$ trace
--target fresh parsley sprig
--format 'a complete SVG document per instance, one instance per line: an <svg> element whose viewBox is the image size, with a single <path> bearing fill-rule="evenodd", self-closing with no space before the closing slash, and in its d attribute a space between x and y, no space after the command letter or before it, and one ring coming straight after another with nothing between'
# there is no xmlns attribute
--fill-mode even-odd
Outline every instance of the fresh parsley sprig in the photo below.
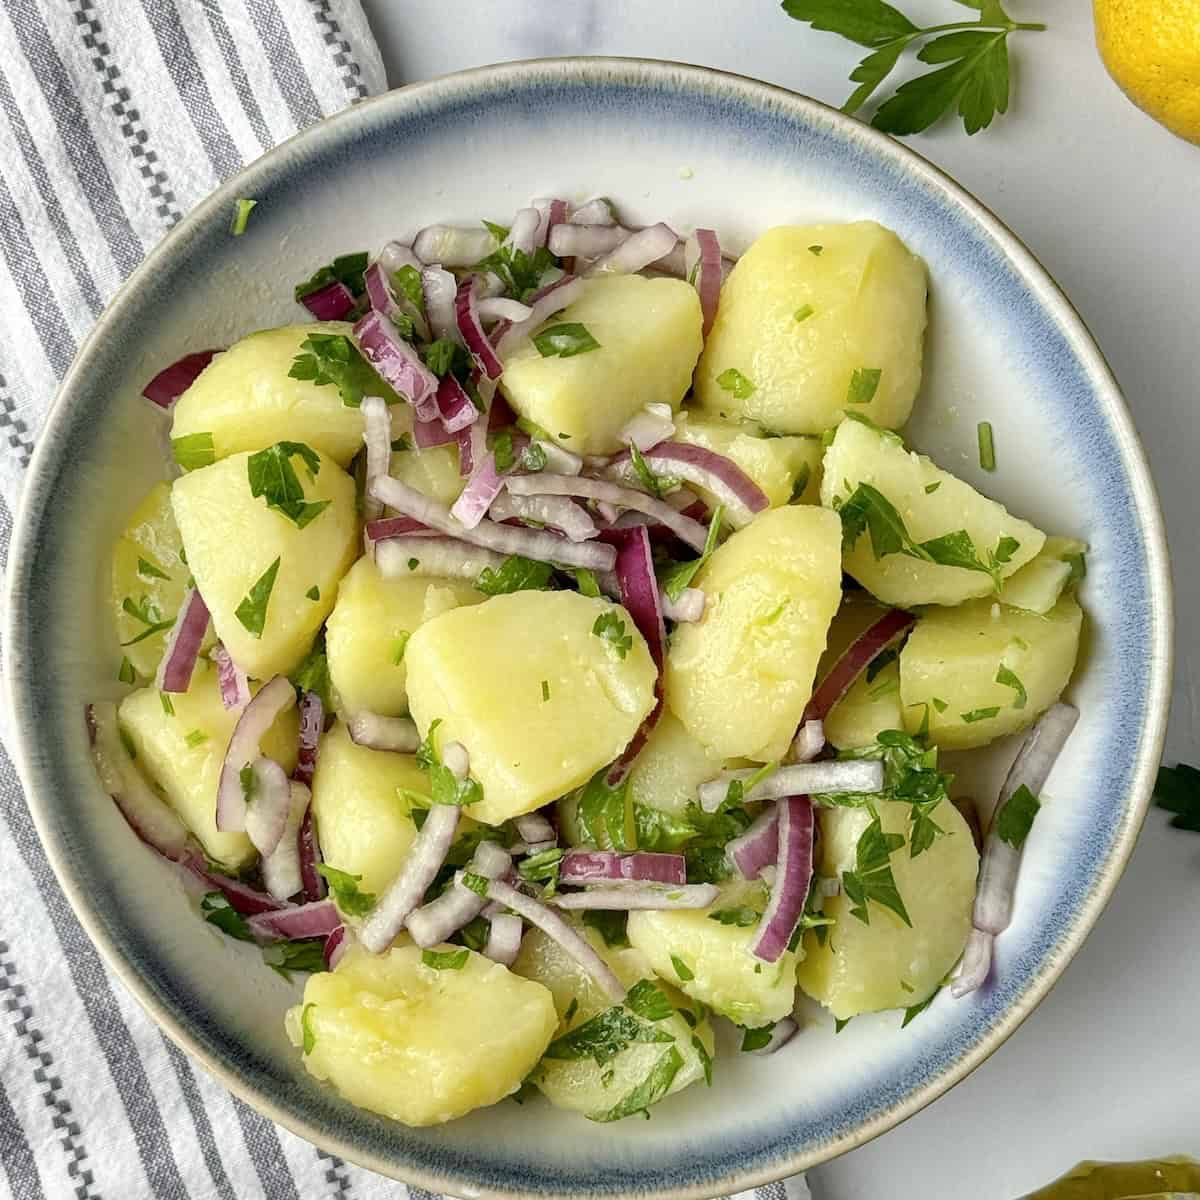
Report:
<svg viewBox="0 0 1200 1200"><path fill-rule="evenodd" d="M790 17L811 24L814 29L832 32L871 50L849 76L858 86L841 108L847 113L856 113L885 81L908 48L927 38L915 57L937 68L901 84L875 111L870 124L891 134L906 135L926 130L948 112L956 110L969 136L990 125L996 113L1006 113L1011 90L1007 39L1012 32L1045 30L1045 24L1012 21L998 0L957 0L978 13L977 19L920 27L884 0L783 0L782 8Z"/></svg>

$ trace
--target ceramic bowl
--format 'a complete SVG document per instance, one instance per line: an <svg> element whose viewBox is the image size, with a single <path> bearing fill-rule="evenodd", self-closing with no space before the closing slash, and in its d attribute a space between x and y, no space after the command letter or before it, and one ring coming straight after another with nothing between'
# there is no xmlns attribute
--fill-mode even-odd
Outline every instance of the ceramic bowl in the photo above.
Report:
<svg viewBox="0 0 1200 1200"><path fill-rule="evenodd" d="M462 1197L713 1196L782 1177L849 1150L911 1115L966 1075L1010 1035L1052 986L1101 912L1121 873L1144 815L1165 725L1171 658L1171 597L1161 517L1142 450L1115 382L1077 313L1026 249L992 214L912 151L838 112L775 87L696 67L630 60L572 59L492 66L417 85L365 103L302 134L251 165L180 224L122 289L79 354L46 425L30 472L12 554L7 656L21 773L43 841L72 905L103 954L166 1032L256 1109L329 1151L383 1173ZM545 1106L504 1103L442 1128L413 1130L354 1109L308 1077L283 1033L282 1014L298 991L258 965L254 949L222 939L198 920L173 872L136 841L93 777L81 714L85 700L114 692L119 651L101 607L110 544L142 492L164 473L161 426L138 393L157 368L189 350L228 343L250 330L300 319L291 286L336 254L406 237L431 221L503 220L534 196L614 196L630 221L714 226L735 250L774 224L872 218L892 228L927 262L932 288L925 384L909 436L926 453L1046 529L1089 541L1087 652L1070 693L1082 713L1026 850L1013 925L999 940L994 983L961 1002L945 993L902 1033L896 1012L860 1018L835 1038L830 1019L811 1015L803 1034L775 1057L722 1056L712 1090L693 1088L654 1110L653 1119L598 1126ZM986 418L994 427L998 468L988 475L977 466L976 423ZM973 784L982 797L1002 773L1011 745L986 756ZM229 236L229 216L239 195L259 200L244 237Z"/></svg>

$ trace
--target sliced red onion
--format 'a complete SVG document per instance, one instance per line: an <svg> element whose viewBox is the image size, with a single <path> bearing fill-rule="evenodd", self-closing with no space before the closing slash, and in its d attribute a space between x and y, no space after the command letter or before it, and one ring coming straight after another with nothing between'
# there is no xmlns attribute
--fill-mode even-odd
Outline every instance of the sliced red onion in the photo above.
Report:
<svg viewBox="0 0 1200 1200"><path fill-rule="evenodd" d="M326 938L323 949L323 955L327 968L331 971L336 970L338 964L351 943L352 937L344 924L340 924Z"/></svg>
<svg viewBox="0 0 1200 1200"><path fill-rule="evenodd" d="M828 671L815 690L805 710L803 721L819 720L824 721L860 675L881 652L905 636L916 620L912 615L899 609L891 609L886 612L854 641Z"/></svg>
<svg viewBox="0 0 1200 1200"><path fill-rule="evenodd" d="M259 758L261 741L279 716L296 702L295 691L286 676L277 675L260 689L239 716L227 749L219 782L216 809L216 827L223 832L242 831L246 829L247 807L239 772Z"/></svg>
<svg viewBox="0 0 1200 1200"><path fill-rule="evenodd" d="M534 311L530 306L506 297L495 297L479 300L479 313L482 320L507 320L514 323L528 320Z"/></svg>
<svg viewBox="0 0 1200 1200"><path fill-rule="evenodd" d="M840 880L835 877L818 877L815 882L814 886L820 896L827 898L841 894L842 889Z"/></svg>
<svg viewBox="0 0 1200 1200"><path fill-rule="evenodd" d="M211 652L210 656L217 666L219 688L223 705L228 709L240 709L249 704L251 697L246 674L238 668L225 648L219 642Z"/></svg>
<svg viewBox="0 0 1200 1200"><path fill-rule="evenodd" d="M401 302L394 295L384 265L378 261L369 266L364 274L366 292L371 308L394 322L398 316L403 316L412 322L417 337L425 341L429 341L429 328L422 313L405 296Z"/></svg>
<svg viewBox="0 0 1200 1200"><path fill-rule="evenodd" d="M462 385L452 374L448 374L440 380L437 392L437 405L441 421L447 433L456 433L476 422L481 414Z"/></svg>
<svg viewBox="0 0 1200 1200"><path fill-rule="evenodd" d="M718 897L720 889L711 884L665 886L653 884L622 884L614 886L593 887L585 891L559 894L551 901L556 907L567 910L642 911L664 911L701 909L709 907Z"/></svg>
<svg viewBox="0 0 1200 1200"><path fill-rule="evenodd" d="M420 537L396 537L378 543L375 548L375 559L381 573L385 578L404 578L409 576L453 578L474 582L484 568L499 569L505 561L505 555L451 538L418 536Z"/></svg>
<svg viewBox="0 0 1200 1200"><path fill-rule="evenodd" d="M557 839L537 842L527 842L519 840L511 844L508 848L509 852L515 856L519 855L534 856L548 850L557 848Z"/></svg>
<svg viewBox="0 0 1200 1200"><path fill-rule="evenodd" d="M586 971L613 1001L618 1003L624 999L626 990L614 973L586 940L565 920L545 904L519 891L505 882L493 880L488 883L488 899L498 902L540 929L550 937Z"/></svg>
<svg viewBox="0 0 1200 1200"><path fill-rule="evenodd" d="M310 803L304 814L298 833L297 838L302 886L305 900L310 902L322 899L326 892L326 882L317 869L318 865L323 861L320 849L314 812Z"/></svg>
<svg viewBox="0 0 1200 1200"><path fill-rule="evenodd" d="M759 486L732 460L704 447L674 442L663 442L645 452L644 459L649 469L656 474L684 480L712 492L725 505L727 518L735 528L743 528L757 513L769 508L769 499Z"/></svg>
<svg viewBox="0 0 1200 1200"><path fill-rule="evenodd" d="M611 547L591 542L573 543L557 535L543 531L498 524L485 519L470 530L452 516L445 506L394 478L375 480L373 491L376 497L395 509L453 537L507 556L515 554L531 559L606 571L615 564L616 555ZM510 477L510 485L520 480L534 479L538 476ZM381 544L377 549L377 554L392 542Z"/></svg>
<svg viewBox="0 0 1200 1200"><path fill-rule="evenodd" d="M536 439L533 444L540 446L546 457L547 468L556 474L565 475L579 475L583 468L583 461L580 456L552 442L546 442Z"/></svg>
<svg viewBox="0 0 1200 1200"><path fill-rule="evenodd" d="M466 779L469 774L470 762L467 750L460 742L452 741L445 744L441 749L442 764L459 780Z"/></svg>
<svg viewBox="0 0 1200 1200"><path fill-rule="evenodd" d="M525 843L532 844L548 842L552 844L557 844L557 833L554 827L546 817L536 811L517 816L514 823L518 834Z"/></svg>
<svg viewBox="0 0 1200 1200"><path fill-rule="evenodd" d="M528 256L532 255L538 244L537 237L542 224L542 217L537 208L530 206L517 211L513 219L508 236L503 244Z"/></svg>
<svg viewBox="0 0 1200 1200"><path fill-rule="evenodd" d="M584 541L596 537L599 531L594 521L585 509L567 497L555 496L514 496L502 490L492 503L488 515L497 522L517 519L551 527L560 531L572 541Z"/></svg>
<svg viewBox="0 0 1200 1200"><path fill-rule="evenodd" d="M647 269L669 275L676 278L683 279L687 277L685 246L680 240L668 253L651 263Z"/></svg>
<svg viewBox="0 0 1200 1200"><path fill-rule="evenodd" d="M819 756L824 748L826 740L822 721L809 719L801 725L785 757L785 762L792 764L811 762Z"/></svg>
<svg viewBox="0 0 1200 1200"><path fill-rule="evenodd" d="M410 913L406 919L405 925L414 942L423 949L443 943L454 933L480 914L486 903L485 898L466 887L457 876L449 887L438 897ZM466 870L489 879L503 878L512 868L511 856L494 842L484 840L479 846Z"/></svg>
<svg viewBox="0 0 1200 1200"><path fill-rule="evenodd" d="M778 809L776 878L773 884L769 902L758 927L750 952L764 962L777 962L786 950L804 908L813 872L814 819L812 805L807 796L789 796L779 800Z"/></svg>
<svg viewBox="0 0 1200 1200"><path fill-rule="evenodd" d="M188 836L186 829L174 811L156 794L133 764L120 738L115 703L99 702L87 707L89 727L93 732L92 754L101 783L138 837L163 856L173 861L179 861L185 856Z"/></svg>
<svg viewBox="0 0 1200 1200"><path fill-rule="evenodd" d="M495 236L487 228L467 228L438 225L432 225L421 230L414 239L413 249L418 258L425 264L440 264L445 267L462 268L473 266L498 248Z"/></svg>
<svg viewBox="0 0 1200 1200"><path fill-rule="evenodd" d="M653 883L673 885L686 884L686 862L682 854L650 852L636 852L624 854L613 851L598 851L571 849L565 854L560 863L559 883L575 886L597 883Z"/></svg>
<svg viewBox="0 0 1200 1200"><path fill-rule="evenodd" d="M369 712L361 712L349 719L347 727L351 740L357 744L373 750L404 753L414 753L420 745L421 738L412 718L383 716Z"/></svg>
<svg viewBox="0 0 1200 1200"><path fill-rule="evenodd" d="M883 765L879 760L851 759L818 762L781 766L750 789L743 798L748 802L792 796L835 792L858 793L875 793L882 790L884 775ZM735 780L748 781L758 772L754 767L722 772L718 778L700 785L698 795L702 810L709 812L716 811L727 794L729 783Z"/></svg>
<svg viewBox="0 0 1200 1200"><path fill-rule="evenodd" d="M495 340L496 354L503 355L544 323L548 318L576 301L582 292L584 284L582 279L569 275L565 276L541 289L531 297L530 314L525 320L511 324L503 330L498 329Z"/></svg>
<svg viewBox="0 0 1200 1200"><path fill-rule="evenodd" d="M960 998L976 990L985 984L991 972L994 946L994 934L973 927L968 938L959 971L951 983L951 993L954 998Z"/></svg>
<svg viewBox="0 0 1200 1200"><path fill-rule="evenodd" d="M206 350L185 355L155 375L143 390L142 395L161 408L170 409L179 397L186 391L219 351L215 350Z"/></svg>
<svg viewBox="0 0 1200 1200"><path fill-rule="evenodd" d="M719 241L715 232L708 229L697 229L688 242L688 248L686 269L688 278L692 279L693 257L696 271L694 282L700 297L703 319L703 335L706 339L716 315L723 276L723 263Z"/></svg>
<svg viewBox="0 0 1200 1200"><path fill-rule="evenodd" d="M341 918L333 900L323 900L312 903L284 908L250 917L247 923L253 933L264 939L300 940L310 938L331 936L341 925Z"/></svg>
<svg viewBox="0 0 1200 1200"><path fill-rule="evenodd" d="M187 590L180 606L175 623L168 636L157 672L156 685L159 691L178 694L187 692L198 654L209 624L209 611L198 590L192 587Z"/></svg>
<svg viewBox="0 0 1200 1200"><path fill-rule="evenodd" d="M519 952L523 933L523 922L519 916L509 913L500 913L491 918L488 938L482 953L490 959L510 967L515 961Z"/></svg>
<svg viewBox="0 0 1200 1200"><path fill-rule="evenodd" d="M369 952L376 954L383 953L401 931L408 916L416 908L441 867L453 841L460 812L459 806L435 804L428 810L428 814L414 841L397 877L380 897L360 928L359 939Z"/></svg>
<svg viewBox="0 0 1200 1200"><path fill-rule="evenodd" d="M689 587L684 589L675 601L663 592L661 596L664 617L674 621L688 623L700 621L703 617L706 605L706 595L701 589Z"/></svg>
<svg viewBox="0 0 1200 1200"><path fill-rule="evenodd" d="M447 339L458 343L462 340L458 332L454 306L458 284L454 276L440 266L424 267L421 274L424 303L432 335L437 340Z"/></svg>
<svg viewBox="0 0 1200 1200"><path fill-rule="evenodd" d="M774 1053L794 1037L800 1028L797 1023L792 1017L785 1017L774 1025L768 1041L763 1046L746 1052L758 1056L766 1056Z"/></svg>
<svg viewBox="0 0 1200 1200"><path fill-rule="evenodd" d="M204 856L197 854L185 859L181 864L208 887L220 891L239 914L248 917L263 913L279 911L287 906L276 900L269 895L229 876L208 870Z"/></svg>
<svg viewBox="0 0 1200 1200"><path fill-rule="evenodd" d="M588 224L578 223L573 220L569 223L556 225L550 230L547 243L551 253L558 257L570 257L597 258L616 249L632 237L632 232L620 226L611 224Z"/></svg>
<svg viewBox="0 0 1200 1200"><path fill-rule="evenodd" d="M590 276L605 274L632 274L644 269L673 250L678 240L674 231L664 223L658 223L634 233L594 263L586 273Z"/></svg>
<svg viewBox="0 0 1200 1200"><path fill-rule="evenodd" d="M461 281L455 300L455 314L462 340L480 368L489 379L498 379L503 369L490 340L483 329L478 308L478 283L475 275Z"/></svg>
<svg viewBox="0 0 1200 1200"><path fill-rule="evenodd" d="M770 803L743 834L729 842L726 847L726 858L740 876L747 880L757 879L764 868L776 864L778 853L778 813L776 805Z"/></svg>
<svg viewBox="0 0 1200 1200"><path fill-rule="evenodd" d="M279 763L260 755L251 765L253 776L252 798L246 805L245 830L251 841L264 857L271 855L284 835L291 807L291 789L287 775Z"/></svg>
<svg viewBox="0 0 1200 1200"><path fill-rule="evenodd" d="M372 542L378 542L398 537L437 537L437 531L407 516L381 518L368 522L364 531L368 540Z"/></svg>
<svg viewBox="0 0 1200 1200"><path fill-rule="evenodd" d="M633 417L621 430L617 436L619 442L624 445L634 444L641 452L647 451L675 435L674 413L669 404L652 403Z"/></svg>
<svg viewBox="0 0 1200 1200"><path fill-rule="evenodd" d="M494 454L490 452L485 456L461 493L449 510L450 515L462 524L465 529L474 529L480 524L493 502L504 487L505 479L497 468Z"/></svg>
<svg viewBox="0 0 1200 1200"><path fill-rule="evenodd" d="M299 743L297 764L292 777L307 787L311 787L318 755L319 742L324 726L324 712L322 700L318 694L312 691L305 691L302 695L299 706Z"/></svg>
<svg viewBox="0 0 1200 1200"><path fill-rule="evenodd" d="M456 434L458 448L460 477L469 479L488 452L486 439L488 431L483 422L477 421Z"/></svg>
<svg viewBox="0 0 1200 1200"><path fill-rule="evenodd" d="M387 402L380 396L365 396L362 400L360 409L364 424L363 440L366 446L366 459L365 478L368 485L376 478L389 473L391 450L391 420ZM382 512L382 505L368 494L364 498L363 515L368 521L379 517Z"/></svg>
<svg viewBox="0 0 1200 1200"><path fill-rule="evenodd" d="M706 528L690 518L684 517L668 504L644 492L608 481L578 476L566 476L543 472L513 477L508 481L508 489L514 495L552 494L581 496L646 513L670 529L673 533L699 553L703 552L707 535Z"/></svg>
<svg viewBox="0 0 1200 1200"><path fill-rule="evenodd" d="M548 204L548 210L547 235L549 229L568 220L569 212L569 207L566 201L561 199L551 199Z"/></svg>
<svg viewBox="0 0 1200 1200"><path fill-rule="evenodd" d="M397 392L408 399L422 420L429 420L437 416L436 394L439 380L422 362L416 350L401 337L394 324L377 311L370 311L353 326L353 336L360 350L384 380Z"/></svg>
<svg viewBox="0 0 1200 1200"><path fill-rule="evenodd" d="M420 449L424 449L456 442L456 437L446 429L441 416L429 421L424 421L414 415L412 435L415 446Z"/></svg>
<svg viewBox="0 0 1200 1200"><path fill-rule="evenodd" d="M570 222L574 224L593 225L616 225L616 218L612 204L606 197L595 197L574 209L569 218Z"/></svg>
<svg viewBox="0 0 1200 1200"><path fill-rule="evenodd" d="M333 321L340 320L353 310L355 303L354 295L343 282L336 280L302 297L301 303L318 321Z"/></svg>
<svg viewBox="0 0 1200 1200"><path fill-rule="evenodd" d="M378 261L389 276L404 267L409 266L419 271L422 267L422 262L415 254L410 246L396 241L390 241L381 248Z"/></svg>
<svg viewBox="0 0 1200 1200"><path fill-rule="evenodd" d="M290 785L290 806L282 834L272 851L263 855L261 862L261 872L264 885L268 893L277 900L284 901L295 895L303 889L300 850L300 830L311 801L311 791L303 784L293 780Z"/></svg>

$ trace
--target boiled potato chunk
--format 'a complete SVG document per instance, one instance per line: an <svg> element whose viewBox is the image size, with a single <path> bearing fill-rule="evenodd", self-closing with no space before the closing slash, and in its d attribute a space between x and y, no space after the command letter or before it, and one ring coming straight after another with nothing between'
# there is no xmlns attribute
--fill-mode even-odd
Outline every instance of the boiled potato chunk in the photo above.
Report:
<svg viewBox="0 0 1200 1200"><path fill-rule="evenodd" d="M586 280L580 299L548 320L547 326L581 323L599 344L599 348L567 357L542 357L532 340L525 340L506 354L501 389L514 411L543 428L555 440L576 453L602 455L621 449L617 435L629 419L651 402L678 408L689 387L702 342L702 317L697 291L683 280L623 275Z"/></svg>
<svg viewBox="0 0 1200 1200"><path fill-rule="evenodd" d="M956 749L974 748L1028 727L1062 695L1076 663L1083 615L1073 596L1065 595L1045 616L980 600L951 610L933 610L922 615L900 655L900 688L906 726L911 732L923 726L927 706L930 739L939 746Z"/></svg>
<svg viewBox="0 0 1200 1200"><path fill-rule="evenodd" d="M132 745L137 765L143 770L200 843L208 857L220 866L236 871L248 865L257 855L245 832L219 832L216 827L216 799L221 768L238 714L226 708L221 700L216 668L207 658L199 658L187 692L171 696L172 713L166 709L156 688L143 688L127 696L119 707L119 724ZM282 713L261 744L262 753L280 763L289 774L296 767L298 719L294 709Z"/></svg>
<svg viewBox="0 0 1200 1200"><path fill-rule="evenodd" d="M601 1066L591 1057L571 1059L545 1057L531 1077L538 1088L556 1106L598 1117L611 1110L642 1082L671 1045L670 1041L633 1042ZM551 990L559 1020L556 1037L575 1029L611 1006L611 1002L573 958L539 929L529 929L524 936L520 953L512 969L517 974L536 981ZM696 1016L689 1001L668 984L658 984L676 1009L690 1011L695 1028L676 1012L651 1026L657 1033L674 1039L674 1048L683 1060L664 1095L670 1095L705 1078L705 1056L711 1058L714 1048L712 1030L707 1020ZM632 948L609 948L596 931L580 927L581 932L627 987L655 976L645 956Z"/></svg>
<svg viewBox="0 0 1200 1200"><path fill-rule="evenodd" d="M914 859L907 844L891 853L890 866L911 923L911 929L895 913L874 901L868 901L869 925L851 913L852 904L844 893L825 899L823 913L836 919L822 945L812 930L804 935L804 958L798 969L799 986L841 1021L869 1011L910 1007L930 997L960 957L970 930L978 861L970 830L953 805L944 801L931 816L946 833ZM821 835L819 873L830 878L855 868L857 842L872 818L866 809L837 807L817 810ZM884 832L908 836L910 808L897 801L877 805Z"/></svg>
<svg viewBox="0 0 1200 1200"><path fill-rule="evenodd" d="M391 457L390 474L420 492L448 506L452 505L461 492L464 485L459 469L458 451L456 445L442 445L423 449L417 448L394 452Z"/></svg>
<svg viewBox="0 0 1200 1200"><path fill-rule="evenodd" d="M825 739L840 750L871 745L880 731L902 729L903 722L899 683L899 669L894 648L890 653L890 661L877 670L872 665L852 685L829 713L824 722ZM821 680L856 639L885 614L886 610L853 593L843 604L831 625L826 650L817 671L817 681Z"/></svg>
<svg viewBox="0 0 1200 1200"><path fill-rule="evenodd" d="M1053 608L1059 597L1069 584L1087 549L1086 544L1075 539L1056 536L1049 536L1040 553L1005 582L997 598L1003 604L1043 614Z"/></svg>
<svg viewBox="0 0 1200 1200"><path fill-rule="evenodd" d="M748 906L762 912L767 902L766 888L759 884L725 884L717 901L707 910L642 911L630 913L627 929L631 945L643 953L659 976L718 1013L743 1026L760 1027L788 1016L794 1006L797 953L787 950L775 964L760 961L750 952L758 927L725 924L711 918L714 912ZM681 978L674 960L682 963L690 979Z"/></svg>
<svg viewBox="0 0 1200 1200"><path fill-rule="evenodd" d="M548 1044L558 1023L550 991L471 951L460 969L436 969L423 963L420 949L402 944L377 957L357 946L348 949L334 971L309 975L302 1004L288 1011L287 1030L294 1044L303 1048L307 1029L311 1049L303 1056L306 1069L316 1078L329 1081L348 1102L413 1126L435 1125L496 1102L517 1090Z"/></svg>
<svg viewBox="0 0 1200 1200"><path fill-rule="evenodd" d="M173 486L173 506L190 568L212 616L213 627L236 663L252 677L265 678L292 670L303 659L316 632L333 607L338 582L356 556L358 532L354 481L331 460L320 454L320 469L312 479L299 459L292 459L307 502L327 500L329 505L302 529L280 511L268 508L266 497L252 497L248 479L248 453L238 453L181 477ZM250 605L252 589L266 590L273 563L279 563L264 604ZM261 631L254 629L256 609ZM249 610L237 615L245 600Z"/></svg>
<svg viewBox="0 0 1200 1200"><path fill-rule="evenodd" d="M337 600L326 627L326 645L330 675L343 711L352 714L367 711L390 717L407 713L406 670L405 656L407 639L418 626L433 617L461 605L481 602L485 597L471 585L455 581L413 577L389 579L382 575L373 559L365 557L356 562L338 586Z"/></svg>
<svg viewBox="0 0 1200 1200"><path fill-rule="evenodd" d="M110 596L122 653L141 677L153 676L163 655L169 627L145 636L148 630L173 619L176 615L186 590L189 570L181 558L182 544L171 506L171 486L161 481L153 487L134 511L123 534L114 544L110 574Z"/></svg>
<svg viewBox="0 0 1200 1200"><path fill-rule="evenodd" d="M724 764L723 759L691 735L684 726L670 711L665 711L634 762L629 774L629 789L635 802L675 816L682 816L689 804L695 803L699 785L720 773Z"/></svg>
<svg viewBox="0 0 1200 1200"><path fill-rule="evenodd" d="M856 397L865 399L851 409L888 428L900 427L907 420L922 377L922 338L926 323L926 278L923 264L892 232L871 221L853 224L773 228L761 236L740 259L722 288L719 309L696 374L695 391L701 406L713 412L755 420L775 433L816 435L838 423ZM879 372L874 390L851 385L857 371Z"/></svg>
<svg viewBox="0 0 1200 1200"><path fill-rule="evenodd" d="M345 467L363 445L363 419L358 409L344 405L337 387L289 377L294 358L303 353L302 342L313 334L350 334L352 325L342 322L305 323L264 330L248 335L217 356L178 400L173 410L172 441L209 433L215 460L243 451L259 451L281 440L303 441Z"/></svg>
<svg viewBox="0 0 1200 1200"><path fill-rule="evenodd" d="M771 508L793 502L818 503L822 452L819 438L762 435L761 429L752 425L716 421L701 414L682 413L677 420L676 441L696 445L723 455L738 465L767 495ZM702 489L698 489L712 508L719 498Z"/></svg>
<svg viewBox="0 0 1200 1200"><path fill-rule="evenodd" d="M841 529L835 513L809 506L789 506L762 513L719 548L693 580L709 597L702 621L677 625L672 638L666 682L667 703L693 737L723 757L743 757L763 761L781 757L795 731L811 693L815 669L825 645L826 632L841 599Z"/></svg>
<svg viewBox="0 0 1200 1200"><path fill-rule="evenodd" d="M624 608L572 592L520 591L447 612L418 627L406 649L409 708L423 736L438 719L437 742L460 741L469 752L471 776L481 784L484 798L470 810L475 819L492 825L540 807L579 786L621 753L653 706L656 671L645 642ZM629 643L623 657L612 641L594 632L597 623L619 622Z"/></svg>
<svg viewBox="0 0 1200 1200"><path fill-rule="evenodd" d="M862 482L873 486L897 510L914 542L920 543L963 529L971 537L977 557L985 563L1004 538L1014 538L1018 545L998 572L1005 579L1039 554L1046 536L1030 524L1010 515L1002 505L985 497L925 457L906 449L896 435L870 427L858 421L846 420L839 427L824 459L821 502L828 507L839 507ZM924 604L952 605L993 592L992 578L984 571L920 560L901 553L890 553L876 560L869 531L865 529L844 556L845 570L880 601L902 607Z"/></svg>

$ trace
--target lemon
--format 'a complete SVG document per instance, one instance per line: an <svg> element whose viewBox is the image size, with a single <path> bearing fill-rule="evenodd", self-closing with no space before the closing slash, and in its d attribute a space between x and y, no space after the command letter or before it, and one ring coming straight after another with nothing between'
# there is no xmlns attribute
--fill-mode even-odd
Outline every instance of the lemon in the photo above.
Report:
<svg viewBox="0 0 1200 1200"><path fill-rule="evenodd" d="M1108 71L1133 102L1177 135L1200 145L1200 0L1093 0L1097 43Z"/></svg>

